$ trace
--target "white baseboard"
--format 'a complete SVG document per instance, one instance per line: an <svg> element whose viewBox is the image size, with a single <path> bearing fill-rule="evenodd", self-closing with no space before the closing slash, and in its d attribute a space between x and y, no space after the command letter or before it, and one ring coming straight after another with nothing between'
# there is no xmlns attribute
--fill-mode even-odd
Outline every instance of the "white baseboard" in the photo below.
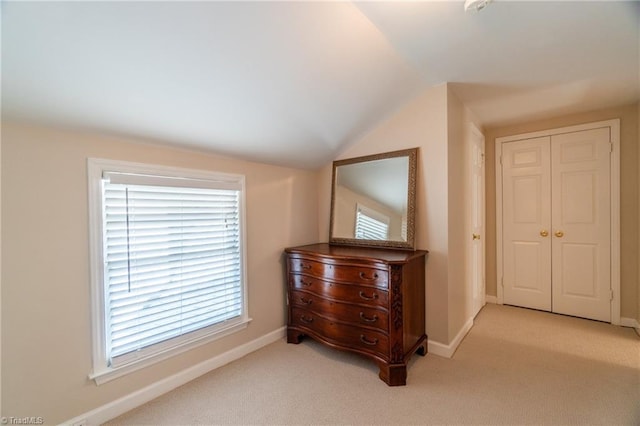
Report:
<svg viewBox="0 0 640 426"><path fill-rule="evenodd" d="M439 342L431 341L428 342L428 353L439 356L447 358L451 358L455 352L457 348L465 336L471 329L473 326L474 321L473 318L470 318L461 329L450 344L447 345Z"/></svg>
<svg viewBox="0 0 640 426"><path fill-rule="evenodd" d="M635 329L640 331L640 322L638 322L638 320L631 318L625 318L621 317L620 320L620 325L624 327L630 327L635 328Z"/></svg>
<svg viewBox="0 0 640 426"><path fill-rule="evenodd" d="M494 296L486 295L485 298L486 303L497 304L497 296Z"/></svg>
<svg viewBox="0 0 640 426"><path fill-rule="evenodd" d="M284 337L286 332L286 327L283 327L224 353L193 366L132 393L67 421L61 424L66 425L99 425L152 400L208 372L227 364L276 341Z"/></svg>

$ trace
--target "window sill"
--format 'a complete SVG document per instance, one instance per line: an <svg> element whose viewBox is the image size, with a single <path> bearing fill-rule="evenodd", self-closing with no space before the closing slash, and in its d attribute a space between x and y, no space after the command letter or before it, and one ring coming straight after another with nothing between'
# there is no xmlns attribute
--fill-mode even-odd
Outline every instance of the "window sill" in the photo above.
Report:
<svg viewBox="0 0 640 426"><path fill-rule="evenodd" d="M240 322L235 323L224 329L219 329L214 333L196 338L192 340L184 342L178 345L122 365L114 367L107 367L94 372L88 376L90 379L95 381L96 385L101 385L108 382L133 372L152 365L171 357L237 332L248 327L247 326L252 319L248 318Z"/></svg>

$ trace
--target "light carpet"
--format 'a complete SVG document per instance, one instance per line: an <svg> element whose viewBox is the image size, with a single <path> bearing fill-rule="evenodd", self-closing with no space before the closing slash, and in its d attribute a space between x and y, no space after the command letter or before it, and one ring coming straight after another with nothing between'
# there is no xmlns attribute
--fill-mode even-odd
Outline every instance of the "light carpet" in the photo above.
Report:
<svg viewBox="0 0 640 426"><path fill-rule="evenodd" d="M372 361L353 354L333 350L306 338L299 346L279 341L214 371L113 420L110 424L130 425L137 424L169 425L188 424L296 425L327 424L377 425L549 424L558 425L640 425L640 339L633 329L598 322L508 306L486 305L476 318L474 326L450 360L430 354L425 357L414 356L409 364L407 386L390 388L377 377L378 369Z"/></svg>

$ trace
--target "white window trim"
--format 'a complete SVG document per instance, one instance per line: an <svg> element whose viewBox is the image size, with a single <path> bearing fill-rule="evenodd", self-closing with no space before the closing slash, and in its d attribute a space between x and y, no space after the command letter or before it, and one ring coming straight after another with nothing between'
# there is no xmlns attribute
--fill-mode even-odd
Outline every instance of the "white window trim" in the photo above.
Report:
<svg viewBox="0 0 640 426"><path fill-rule="evenodd" d="M246 263L245 178L241 175L219 173L197 170L104 159L88 158L87 164L88 177L89 226L90 248L91 299L93 369L89 376L98 385L102 384L186 351L226 336L246 328L251 320L248 315L248 301ZM157 175L178 178L200 179L204 181L226 182L240 184L241 188L239 213L240 217L241 267L243 308L241 317L220 326L208 333L196 333L192 338L172 347L115 367L109 366L106 357L104 315L104 289L103 285L104 269L102 241L102 196L101 181L104 172L133 173L143 175Z"/></svg>

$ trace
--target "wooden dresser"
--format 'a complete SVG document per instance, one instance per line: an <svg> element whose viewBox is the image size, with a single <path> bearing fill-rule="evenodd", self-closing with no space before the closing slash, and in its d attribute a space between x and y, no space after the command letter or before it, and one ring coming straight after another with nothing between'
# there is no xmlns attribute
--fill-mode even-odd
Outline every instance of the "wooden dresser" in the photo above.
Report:
<svg viewBox="0 0 640 426"><path fill-rule="evenodd" d="M425 333L425 259L427 252L389 249L340 246L325 244L314 244L285 249L287 274L288 325L287 334L288 342L297 344L304 335L330 346L358 353L375 360L380 368L379 377L390 386L406 385L407 363L414 352L425 355L427 348L427 337Z"/></svg>

